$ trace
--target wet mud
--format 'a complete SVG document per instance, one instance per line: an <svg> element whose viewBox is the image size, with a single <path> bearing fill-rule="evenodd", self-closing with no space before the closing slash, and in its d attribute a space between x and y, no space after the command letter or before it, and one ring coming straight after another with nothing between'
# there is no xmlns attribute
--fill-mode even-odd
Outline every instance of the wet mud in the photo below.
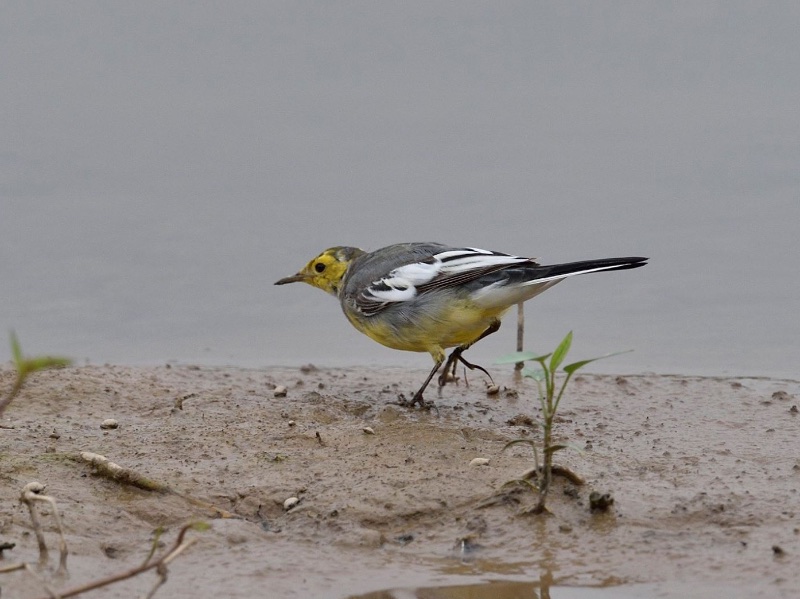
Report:
<svg viewBox="0 0 800 599"><path fill-rule="evenodd" d="M61 591L141 564L152 547L155 528L164 528L158 544L168 547L183 524L199 519L212 524L206 532L189 532L199 540L170 564L168 579L156 597L476 597L481 595L421 589L493 581L556 597L667 596L800 597L800 496L800 382L753 378L705 378L657 375L576 377L562 403L556 425L556 439L575 448L557 453L557 462L587 481L582 485L558 476L549 500L550 516L525 513L537 499L532 491L506 485L533 467L532 453L524 444L502 451L510 439L538 439L536 387L531 380L516 381L511 370L491 369L501 391L488 396L483 378L476 375L429 395L438 411L409 410L390 403L417 386L425 371L400 369L280 369L246 370L172 365L160 367L89 366L36 373L6 412L0 427L0 542L15 543L1 554L0 566L23 561L36 565L38 550L29 515L18 496L27 482L38 481L57 502L69 545L68 578L52 580L58 536L45 507L42 518L52 556L42 575ZM95 453L157 484L147 489L102 475L80 455ZM26 572L0 574L2 598L47 596ZM147 592L155 578L149 573L84 595L88 597L131 597ZM605 510L591 509L591 493L614 499ZM2 390L10 387L13 374L7 367L0 371Z"/></svg>

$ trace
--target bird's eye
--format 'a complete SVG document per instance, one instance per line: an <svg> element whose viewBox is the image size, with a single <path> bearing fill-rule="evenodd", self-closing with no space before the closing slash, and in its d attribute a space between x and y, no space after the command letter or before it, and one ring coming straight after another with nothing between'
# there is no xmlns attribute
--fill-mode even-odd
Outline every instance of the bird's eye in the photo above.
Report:
<svg viewBox="0 0 800 599"><path fill-rule="evenodd" d="M326 266L323 262L319 262L314 265L314 267L315 271L319 273L323 272L325 270Z"/></svg>

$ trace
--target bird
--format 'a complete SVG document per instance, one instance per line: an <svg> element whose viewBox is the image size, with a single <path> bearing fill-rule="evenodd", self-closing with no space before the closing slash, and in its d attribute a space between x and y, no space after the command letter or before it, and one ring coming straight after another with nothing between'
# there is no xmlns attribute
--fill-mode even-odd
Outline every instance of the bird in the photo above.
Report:
<svg viewBox="0 0 800 599"><path fill-rule="evenodd" d="M275 285L303 282L335 296L349 322L359 331L381 344L393 349L430 353L435 365L410 401L402 400L401 405L429 408L432 404L424 400L423 393L443 363L444 367L438 381L440 389L460 362L470 369L478 369L491 377L485 369L464 359L461 354L471 346L499 329L501 317L513 306L533 298L568 277L588 273L631 269L644 266L649 258L639 257L606 258L542 266L536 259L470 247L455 247L433 242L397 243L369 252L356 247L338 246L327 249L307 263L298 273L276 280ZM448 357L445 351L454 348Z"/></svg>

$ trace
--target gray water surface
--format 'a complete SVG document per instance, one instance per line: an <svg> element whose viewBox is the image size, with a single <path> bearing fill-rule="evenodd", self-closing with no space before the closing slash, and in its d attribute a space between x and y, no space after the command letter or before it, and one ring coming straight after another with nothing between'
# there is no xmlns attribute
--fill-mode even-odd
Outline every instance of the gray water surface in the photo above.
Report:
<svg viewBox="0 0 800 599"><path fill-rule="evenodd" d="M0 328L15 329L28 353L58 353L97 363L155 364L170 360L243 366L282 365L400 364L429 368L429 357L384 349L349 327L334 300L307 286L273 287L327 246L352 244L371 250L396 241L437 241L533 256L552 262L622 255L650 255L652 264L636 271L585 276L560 285L527 305L527 347L543 351L554 346L569 329L575 330L574 358L633 348L634 352L592 366L596 371L798 376L800 206L800 4L788 2L617 3L438 2L362 3L236 1L216 4L144 2L3 2L0 13ZM513 316L499 333L470 350L471 359L485 364L514 348ZM0 339L0 361L9 359L8 344Z"/></svg>

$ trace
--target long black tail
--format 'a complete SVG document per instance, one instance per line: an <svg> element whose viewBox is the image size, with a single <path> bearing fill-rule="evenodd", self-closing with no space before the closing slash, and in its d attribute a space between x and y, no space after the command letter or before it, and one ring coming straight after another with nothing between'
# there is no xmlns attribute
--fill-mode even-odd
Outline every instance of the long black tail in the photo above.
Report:
<svg viewBox="0 0 800 599"><path fill-rule="evenodd" d="M571 276L595 272L632 269L646 265L648 258L642 257L624 257L622 258L612 258L582 261L561 264L540 266L535 268L536 274L535 278L529 280L526 284L536 284L548 281L556 281Z"/></svg>

